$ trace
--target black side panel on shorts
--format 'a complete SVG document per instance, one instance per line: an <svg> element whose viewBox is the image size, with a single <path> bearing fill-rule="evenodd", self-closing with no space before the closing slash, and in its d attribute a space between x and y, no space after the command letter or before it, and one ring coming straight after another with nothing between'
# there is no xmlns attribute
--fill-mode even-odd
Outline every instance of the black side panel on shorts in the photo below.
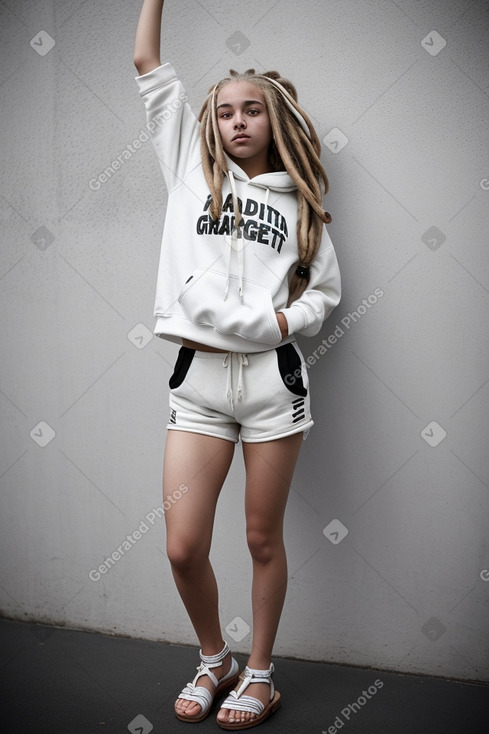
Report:
<svg viewBox="0 0 489 734"><path fill-rule="evenodd" d="M170 389L174 389L180 386L183 382L186 376L195 353L195 349L191 349L184 346L180 348L177 359L175 364L174 371L169 381L169 385Z"/></svg>
<svg viewBox="0 0 489 734"><path fill-rule="evenodd" d="M283 381L288 390L294 394L304 397L307 395L307 390L304 385L302 377L302 367L300 357L292 343L289 343L276 348L279 370Z"/></svg>

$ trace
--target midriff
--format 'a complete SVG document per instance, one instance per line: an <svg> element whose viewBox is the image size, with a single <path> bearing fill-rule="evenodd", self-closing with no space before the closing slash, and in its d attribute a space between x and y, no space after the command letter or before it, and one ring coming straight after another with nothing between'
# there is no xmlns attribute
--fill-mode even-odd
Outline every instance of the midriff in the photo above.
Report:
<svg viewBox="0 0 489 734"><path fill-rule="evenodd" d="M219 349L183 338L182 341L182 345L188 348L197 350L198 351L214 352L221 353L227 353L226 350Z"/></svg>

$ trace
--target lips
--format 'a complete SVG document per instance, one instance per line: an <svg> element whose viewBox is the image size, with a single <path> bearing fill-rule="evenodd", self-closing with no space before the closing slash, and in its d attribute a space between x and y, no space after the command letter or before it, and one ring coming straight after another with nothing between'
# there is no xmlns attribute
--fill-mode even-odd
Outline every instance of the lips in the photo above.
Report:
<svg viewBox="0 0 489 734"><path fill-rule="evenodd" d="M232 138L232 141L236 141L248 139L251 137L243 133L240 133L238 134Z"/></svg>

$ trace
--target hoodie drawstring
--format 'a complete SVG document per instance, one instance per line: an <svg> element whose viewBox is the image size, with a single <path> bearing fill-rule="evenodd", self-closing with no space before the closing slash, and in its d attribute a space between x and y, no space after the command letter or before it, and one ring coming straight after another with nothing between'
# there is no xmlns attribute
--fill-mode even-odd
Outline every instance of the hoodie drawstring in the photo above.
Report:
<svg viewBox="0 0 489 734"><path fill-rule="evenodd" d="M243 375L243 366L248 366L248 359L247 354L227 352L223 361L223 367L228 369L226 391L226 395L232 409L234 409L234 403L242 400L244 394ZM233 356L238 360L238 376L235 394L233 396Z"/></svg>
<svg viewBox="0 0 489 734"><path fill-rule="evenodd" d="M238 289L241 303L243 300L243 272L244 268L243 249L243 238L238 232L236 228L234 228L230 239L226 234L225 239L227 246L227 275L224 293L223 300L227 300L229 292L231 277L231 266L232 250L236 251L237 255L238 269Z"/></svg>
<svg viewBox="0 0 489 734"><path fill-rule="evenodd" d="M223 300L227 300L231 279L231 269L232 251L236 251L237 257L238 283L238 290L240 298L240 302L243 303L244 285L244 251L243 222L241 218L240 226L233 226L231 237L225 235L224 239L228 246L227 257L227 275L224 293ZM228 169L228 176L231 189L235 222L239 221L238 216L240 213L235 180L233 172ZM267 211L270 193L270 188L266 186L265 193L264 209Z"/></svg>
<svg viewBox="0 0 489 734"><path fill-rule="evenodd" d="M238 274L238 289L241 303L243 300L243 272L244 268L243 247L243 241L242 231L235 225L232 230L231 238L225 235L225 241L229 248L228 252L227 277L223 300L227 300L230 285L231 273L231 259L233 250L237 252ZM234 176L232 171L228 171L229 180L232 192L233 203L233 207L235 214L235 223L237 219L236 213L239 213L239 207Z"/></svg>

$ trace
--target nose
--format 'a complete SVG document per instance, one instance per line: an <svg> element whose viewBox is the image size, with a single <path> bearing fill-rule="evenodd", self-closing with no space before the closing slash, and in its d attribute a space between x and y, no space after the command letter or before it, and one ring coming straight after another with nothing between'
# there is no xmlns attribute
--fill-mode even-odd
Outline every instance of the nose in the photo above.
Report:
<svg viewBox="0 0 489 734"><path fill-rule="evenodd" d="M235 124L234 125L235 129L240 129L245 127L246 123L244 119L241 115L240 113L237 113L235 120Z"/></svg>

